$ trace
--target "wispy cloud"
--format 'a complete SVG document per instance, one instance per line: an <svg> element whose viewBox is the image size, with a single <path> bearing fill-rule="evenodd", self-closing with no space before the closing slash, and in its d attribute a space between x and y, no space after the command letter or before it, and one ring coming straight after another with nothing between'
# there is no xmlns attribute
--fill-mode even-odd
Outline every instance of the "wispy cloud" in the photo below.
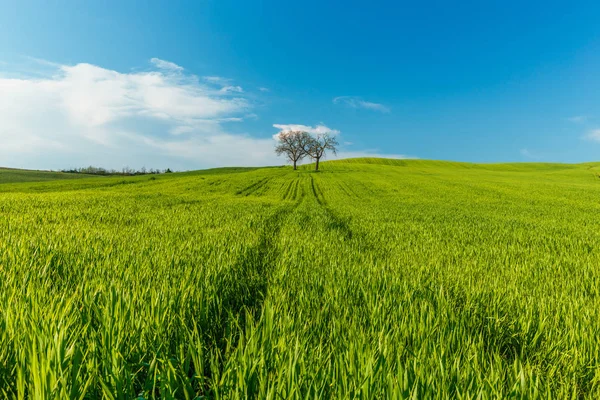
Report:
<svg viewBox="0 0 600 400"><path fill-rule="evenodd" d="M174 71L183 71L184 68L172 62L167 61L157 58L151 58L150 62L160 69Z"/></svg>
<svg viewBox="0 0 600 400"><path fill-rule="evenodd" d="M220 90L221 79L202 79L186 73L183 68L171 62L155 58L150 61L156 69L149 71L124 73L89 64L59 65L49 62L44 65L53 72L42 77L37 74L31 77L3 78L0 70L0 159L3 165L27 168L62 168L93 164L110 168L120 168L125 165L185 169L226 165L262 165L279 163L272 150L272 138L260 139L245 135L228 133L223 126L224 122L239 121L252 111L253 103L238 90L229 91L226 97Z"/></svg>
<svg viewBox="0 0 600 400"><path fill-rule="evenodd" d="M273 127L279 129L280 132L301 131L306 132L312 134L327 134L336 135L340 133L339 130L332 129L322 124L314 126L309 126L298 124L273 124Z"/></svg>
<svg viewBox="0 0 600 400"><path fill-rule="evenodd" d="M244 89L241 86L232 84L233 80L232 79L218 76L205 76L201 78L208 84L213 85L217 87L220 87L219 92L225 94L244 93Z"/></svg>
<svg viewBox="0 0 600 400"><path fill-rule="evenodd" d="M540 158L540 156L536 154L525 148L524 148L520 150L520 153L523 157L534 160L539 160Z"/></svg>
<svg viewBox="0 0 600 400"><path fill-rule="evenodd" d="M242 93L244 92L242 87L238 86L226 86L220 89L220 91L224 93Z"/></svg>
<svg viewBox="0 0 600 400"><path fill-rule="evenodd" d="M24 59L28 60L37 64L45 66L54 68L58 68L61 67L61 64L46 60L34 57L28 56L24 56Z"/></svg>
<svg viewBox="0 0 600 400"><path fill-rule="evenodd" d="M590 131L584 136L585 139L597 142L600 142L600 129L594 129Z"/></svg>
<svg viewBox="0 0 600 400"><path fill-rule="evenodd" d="M378 158L401 159L418 159L418 157L409 155L401 154L389 154L383 153L377 150L353 151L347 151L341 150L335 155L330 155L330 159L360 158Z"/></svg>
<svg viewBox="0 0 600 400"><path fill-rule="evenodd" d="M265 87L259 87L259 90L262 92L268 92L271 90Z"/></svg>
<svg viewBox="0 0 600 400"><path fill-rule="evenodd" d="M580 115L576 115L578 116L574 116L567 118L568 121L579 124L587 122L589 118L588 116Z"/></svg>
<svg viewBox="0 0 600 400"><path fill-rule="evenodd" d="M390 113L390 108L382 104L366 101L360 97L354 96L340 96L334 98L333 101L334 104L342 104L354 108L361 108L370 110L377 111L384 113Z"/></svg>
<svg viewBox="0 0 600 400"><path fill-rule="evenodd" d="M204 76L203 79L205 81L214 84L219 84L224 86L230 83L231 79L218 76Z"/></svg>

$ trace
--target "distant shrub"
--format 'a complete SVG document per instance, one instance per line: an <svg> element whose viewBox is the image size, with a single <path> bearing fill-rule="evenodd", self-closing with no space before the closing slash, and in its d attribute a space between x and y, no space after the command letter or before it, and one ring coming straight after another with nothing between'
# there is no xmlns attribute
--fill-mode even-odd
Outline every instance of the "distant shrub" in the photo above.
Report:
<svg viewBox="0 0 600 400"><path fill-rule="evenodd" d="M146 175L151 174L172 173L173 171L168 168L162 172L158 169L151 169L147 170L144 166L140 170L136 170L128 167L124 167L121 171L119 171L112 169L107 169L99 167L87 166L89 167L66 169L60 171L64 173L79 174L95 175L114 176L127 176Z"/></svg>

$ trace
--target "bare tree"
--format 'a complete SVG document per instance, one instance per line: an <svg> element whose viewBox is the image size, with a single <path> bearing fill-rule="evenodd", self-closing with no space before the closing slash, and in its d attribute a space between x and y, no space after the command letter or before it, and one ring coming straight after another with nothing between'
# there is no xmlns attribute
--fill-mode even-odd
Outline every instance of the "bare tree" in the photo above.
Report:
<svg viewBox="0 0 600 400"><path fill-rule="evenodd" d="M304 158L307 154L306 149L309 143L312 139L308 133L300 131L293 131L285 132L281 131L277 136L278 143L275 148L276 155L286 154L285 155L292 164L295 171L297 168L297 162Z"/></svg>
<svg viewBox="0 0 600 400"><path fill-rule="evenodd" d="M337 139L333 136L327 133L323 134L319 134L314 137L310 137L310 139L307 145L304 149L305 153L315 160L316 165L314 170L319 171L319 162L321 158L325 156L326 151L331 151L335 156L337 153L337 146L339 145Z"/></svg>

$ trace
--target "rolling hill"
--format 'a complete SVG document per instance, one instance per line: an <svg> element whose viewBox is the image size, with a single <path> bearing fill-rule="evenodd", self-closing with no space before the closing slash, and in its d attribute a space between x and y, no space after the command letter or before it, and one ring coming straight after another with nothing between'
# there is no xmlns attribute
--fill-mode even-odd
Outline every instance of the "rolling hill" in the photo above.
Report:
<svg viewBox="0 0 600 400"><path fill-rule="evenodd" d="M7 168L0 167L0 184L7 183L32 182L48 181L68 179L79 179L88 177L92 177L92 175L46 171L30 170Z"/></svg>

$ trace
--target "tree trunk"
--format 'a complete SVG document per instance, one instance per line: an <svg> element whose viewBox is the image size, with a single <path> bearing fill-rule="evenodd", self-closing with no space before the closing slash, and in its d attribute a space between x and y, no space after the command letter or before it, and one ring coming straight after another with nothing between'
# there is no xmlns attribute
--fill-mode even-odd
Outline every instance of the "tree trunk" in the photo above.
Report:
<svg viewBox="0 0 600 400"><path fill-rule="evenodd" d="M315 171L318 171L319 169L319 162L320 158L316 158L316 166Z"/></svg>
<svg viewBox="0 0 600 400"><path fill-rule="evenodd" d="M293 169L296 170L297 170L297 164L296 166L297 160L294 160L293 163Z"/></svg>

